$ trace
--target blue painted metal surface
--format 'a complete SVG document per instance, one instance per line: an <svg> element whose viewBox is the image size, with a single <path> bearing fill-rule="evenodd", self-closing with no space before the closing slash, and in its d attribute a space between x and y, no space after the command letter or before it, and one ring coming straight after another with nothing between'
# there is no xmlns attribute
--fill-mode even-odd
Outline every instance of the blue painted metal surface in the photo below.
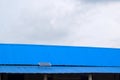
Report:
<svg viewBox="0 0 120 80"><path fill-rule="evenodd" d="M13 44L0 44L0 64L38 64L40 62L48 62L52 64L53 65L78 65L95 66L120 66L120 49L104 48L85 47L76 47L62 46L58 46L40 45L31 45Z"/></svg>
<svg viewBox="0 0 120 80"><path fill-rule="evenodd" d="M45 73L50 74L57 73L61 74L59 73L120 73L120 68L116 67L47 67L33 66L0 66L0 73L30 73L34 74L39 73Z"/></svg>

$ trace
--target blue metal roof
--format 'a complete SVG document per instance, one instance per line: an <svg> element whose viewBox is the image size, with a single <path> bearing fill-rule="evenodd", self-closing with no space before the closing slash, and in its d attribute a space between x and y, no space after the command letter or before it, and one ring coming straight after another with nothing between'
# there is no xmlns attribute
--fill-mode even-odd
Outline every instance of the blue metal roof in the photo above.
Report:
<svg viewBox="0 0 120 80"><path fill-rule="evenodd" d="M105 48L87 47L81 47L63 46L59 46L41 45L32 45L14 44L0 44L0 65L3 64L11 64L32 65L37 65L38 63L45 62L51 63L53 65L64 65L71 66L69 65L76 66L82 66L80 65L87 66L87 67L47 67L23 66L15 67L17 66L0 66L0 72L11 73L85 73L83 72L90 73L94 73L92 72L99 73L120 73L120 68L117 67L120 67L120 49L110 48ZM90 66L97 66L95 67L89 67Z"/></svg>
<svg viewBox="0 0 120 80"><path fill-rule="evenodd" d="M0 64L37 64L41 62L48 62L52 64L53 65L79 65L102 66L120 66L120 49L107 48L103 48L85 47L77 47L61 46L37 45L28 45L10 44L1 44L0 47Z"/></svg>
<svg viewBox="0 0 120 80"><path fill-rule="evenodd" d="M24 73L24 74L28 73L32 74L31 73L33 74L42 73L52 74L57 73L57 74L66 73L120 73L120 68L116 67L47 67L33 66L0 66L0 73Z"/></svg>

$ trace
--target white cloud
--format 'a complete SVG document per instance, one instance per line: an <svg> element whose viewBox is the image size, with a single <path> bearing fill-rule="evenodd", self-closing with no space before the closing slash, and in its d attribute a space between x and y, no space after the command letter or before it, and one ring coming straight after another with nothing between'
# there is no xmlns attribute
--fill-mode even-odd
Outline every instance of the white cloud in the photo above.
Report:
<svg viewBox="0 0 120 80"><path fill-rule="evenodd" d="M23 43L44 44L50 44L65 45L86 46L91 46L112 47L120 47L120 31L119 33L120 25L120 13L119 8L120 10L120 4L119 0L107 0L103 1L97 0L96 1L90 0L91 1L85 0L9 0L0 0L0 28L0 42L3 43Z"/></svg>

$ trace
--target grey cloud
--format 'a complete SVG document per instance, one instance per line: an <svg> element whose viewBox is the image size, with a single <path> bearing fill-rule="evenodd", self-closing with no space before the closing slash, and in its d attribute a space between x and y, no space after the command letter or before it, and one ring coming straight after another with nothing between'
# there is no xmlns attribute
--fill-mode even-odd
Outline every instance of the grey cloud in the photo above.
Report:
<svg viewBox="0 0 120 80"><path fill-rule="evenodd" d="M11 42L11 38L13 43L15 41L19 41L26 40L27 38L28 42L30 40L36 41L37 40L42 41L57 40L65 37L69 34L69 30L68 27L70 27L69 23L71 23L71 18L68 17L71 15L71 11L74 6L73 4L71 5L70 6L71 2L69 3L67 0L68 4L66 4L66 1L58 1L50 0L52 1L44 0L34 0L36 1L30 0L25 0L17 1L13 0L9 2L8 0L4 1L2 0L1 3L5 5L1 5L1 8L2 12L0 16L2 16L1 20L1 43L3 40L3 42L7 40ZM63 22L64 20L64 24Z"/></svg>
<svg viewBox="0 0 120 80"><path fill-rule="evenodd" d="M82 0L86 2L94 3L99 2L97 3L106 2L115 2L120 1L120 0Z"/></svg>
<svg viewBox="0 0 120 80"><path fill-rule="evenodd" d="M0 12L1 10L0 17L0 43L23 43L44 44L50 44L65 45L86 46L92 46L113 47L120 47L119 42L120 34L119 30L120 22L120 13L119 8L120 10L120 3L115 1L117 1L118 0L111 1L106 0L102 1L98 0L95 1L91 0L63 0L0 0ZM88 4L88 2L90 3L99 2L97 3L106 2L111 2L108 4L109 3L101 4Z"/></svg>

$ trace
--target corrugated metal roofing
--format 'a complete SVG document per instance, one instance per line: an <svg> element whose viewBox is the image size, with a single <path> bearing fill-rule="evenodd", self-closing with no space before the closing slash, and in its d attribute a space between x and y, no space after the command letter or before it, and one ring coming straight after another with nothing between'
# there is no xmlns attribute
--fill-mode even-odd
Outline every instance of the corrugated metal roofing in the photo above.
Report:
<svg viewBox="0 0 120 80"><path fill-rule="evenodd" d="M1 44L0 47L0 64L37 64L41 62L47 62L52 64L53 65L78 65L95 66L120 66L120 49L107 48L103 48L85 47L75 47L63 46L59 46L41 45L28 45L10 44Z"/></svg>
<svg viewBox="0 0 120 80"><path fill-rule="evenodd" d="M51 74L56 73L54 74L59 73L59 74L64 73L120 73L120 68L118 67L47 67L33 66L0 66L0 73L26 73L24 74L29 73L30 75L30 73L34 74L41 73L39 74L43 73L46 74L44 73Z"/></svg>
<svg viewBox="0 0 120 80"><path fill-rule="evenodd" d="M120 73L120 49L107 48L103 48L85 47L78 47L60 46L56 46L38 45L27 45L9 44L0 44L0 73ZM34 66L24 66L26 65L37 65L40 63L50 63L50 65L67 65L63 67L62 66L56 67L51 66L47 67ZM13 66L5 66L7 64L11 65L15 65ZM81 67L80 67L80 65L83 65L88 67ZM18 65L18 64L23 65L25 65L23 66L15 66ZM97 66L95 67L89 67L90 66ZM5 65L3 66L1 65ZM73 67L70 67L71 66Z"/></svg>

